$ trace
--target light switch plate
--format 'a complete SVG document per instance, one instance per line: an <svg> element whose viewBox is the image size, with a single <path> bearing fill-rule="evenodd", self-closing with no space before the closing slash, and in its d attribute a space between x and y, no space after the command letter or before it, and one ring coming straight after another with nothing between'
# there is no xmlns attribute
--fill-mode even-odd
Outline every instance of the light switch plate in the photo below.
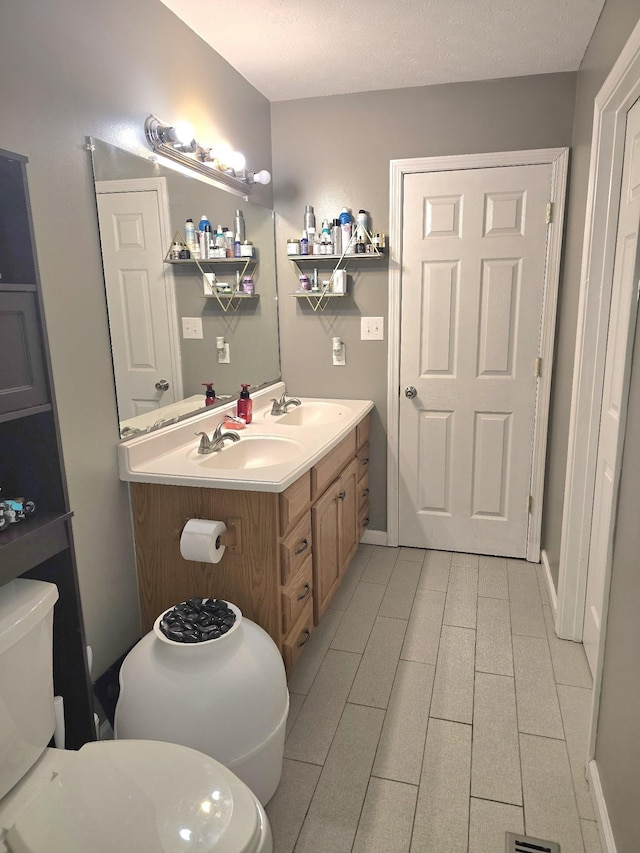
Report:
<svg viewBox="0 0 640 853"><path fill-rule="evenodd" d="M202 319L198 317L197 318L191 317L182 317L182 335L183 339L203 339L203 334Z"/></svg>
<svg viewBox="0 0 640 853"><path fill-rule="evenodd" d="M361 340L384 340L384 317L361 317Z"/></svg>

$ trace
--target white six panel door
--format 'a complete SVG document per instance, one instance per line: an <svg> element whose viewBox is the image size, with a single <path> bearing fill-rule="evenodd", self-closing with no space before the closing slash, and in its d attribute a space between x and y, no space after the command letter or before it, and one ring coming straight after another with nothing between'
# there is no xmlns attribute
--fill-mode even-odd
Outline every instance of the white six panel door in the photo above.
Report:
<svg viewBox="0 0 640 853"><path fill-rule="evenodd" d="M551 192L552 166L542 165L474 169L405 175L403 221L399 453L400 541L402 545L525 558L537 387L535 371L539 348L544 291L547 238L546 212ZM418 395L407 399L404 389L414 386Z"/></svg>
<svg viewBox="0 0 640 853"><path fill-rule="evenodd" d="M640 217L640 100L628 111L621 194L616 244L599 435L590 544L583 640L585 651L592 673L596 672L607 568L610 561L615 521L615 507L618 490L628 399L640 272L640 260L638 256Z"/></svg>
<svg viewBox="0 0 640 853"><path fill-rule="evenodd" d="M166 249L161 243L157 193L153 191L98 193L97 199L118 406L120 422L175 401L163 261ZM164 380L170 384L168 390L156 389L155 384Z"/></svg>

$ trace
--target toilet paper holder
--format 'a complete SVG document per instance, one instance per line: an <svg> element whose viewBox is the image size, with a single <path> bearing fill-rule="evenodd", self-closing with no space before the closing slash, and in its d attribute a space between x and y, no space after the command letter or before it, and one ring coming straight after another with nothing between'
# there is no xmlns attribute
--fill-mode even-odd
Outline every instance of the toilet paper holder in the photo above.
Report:
<svg viewBox="0 0 640 853"><path fill-rule="evenodd" d="M237 554L242 553L242 521L241 517L231 517L224 521L227 529L220 537L220 544L225 546L230 553ZM184 515L184 521L182 527L174 532L174 538L179 541L183 531L184 527L189 520L201 517L196 514Z"/></svg>

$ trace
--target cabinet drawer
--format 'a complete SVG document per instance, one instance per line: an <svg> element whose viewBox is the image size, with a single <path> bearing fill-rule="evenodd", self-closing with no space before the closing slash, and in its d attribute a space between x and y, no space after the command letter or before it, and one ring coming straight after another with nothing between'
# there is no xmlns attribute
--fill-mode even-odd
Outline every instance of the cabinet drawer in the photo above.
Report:
<svg viewBox="0 0 640 853"><path fill-rule="evenodd" d="M284 537L287 533L304 513L308 511L310 504L310 472L307 472L279 495L280 527L280 535Z"/></svg>
<svg viewBox="0 0 640 853"><path fill-rule="evenodd" d="M300 569L311 552L312 547L311 516L308 511L291 532L280 544L281 585L285 587L288 582Z"/></svg>
<svg viewBox="0 0 640 853"><path fill-rule="evenodd" d="M288 676L291 674L308 640L313 629L313 610L312 601L308 599L299 618L283 642L282 652Z"/></svg>
<svg viewBox="0 0 640 853"><path fill-rule="evenodd" d="M332 450L311 469L311 497L314 501L340 474L343 469L354 455L356 448L356 430L354 429L345 439Z"/></svg>
<svg viewBox="0 0 640 853"><path fill-rule="evenodd" d="M358 449L362 447L369 439L370 425L370 414L357 425L356 432L356 437L357 439L356 444Z"/></svg>
<svg viewBox="0 0 640 853"><path fill-rule="evenodd" d="M368 473L369 467L369 444L367 441L357 452L356 456L358 464L358 480L360 480Z"/></svg>
<svg viewBox="0 0 640 853"><path fill-rule="evenodd" d="M298 573L281 593L283 622L283 634L286 635L294 624L307 603L312 598L312 557L310 553L302 567Z"/></svg>

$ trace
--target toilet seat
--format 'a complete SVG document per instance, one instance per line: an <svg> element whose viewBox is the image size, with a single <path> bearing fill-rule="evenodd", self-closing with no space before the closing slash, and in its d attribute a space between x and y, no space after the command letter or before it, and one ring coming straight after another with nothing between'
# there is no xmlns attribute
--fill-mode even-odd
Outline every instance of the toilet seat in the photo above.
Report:
<svg viewBox="0 0 640 853"><path fill-rule="evenodd" d="M127 740L86 744L23 812L5 837L12 853L166 853L259 853L270 831L264 813L250 790L225 767L207 756L186 747L164 742Z"/></svg>

